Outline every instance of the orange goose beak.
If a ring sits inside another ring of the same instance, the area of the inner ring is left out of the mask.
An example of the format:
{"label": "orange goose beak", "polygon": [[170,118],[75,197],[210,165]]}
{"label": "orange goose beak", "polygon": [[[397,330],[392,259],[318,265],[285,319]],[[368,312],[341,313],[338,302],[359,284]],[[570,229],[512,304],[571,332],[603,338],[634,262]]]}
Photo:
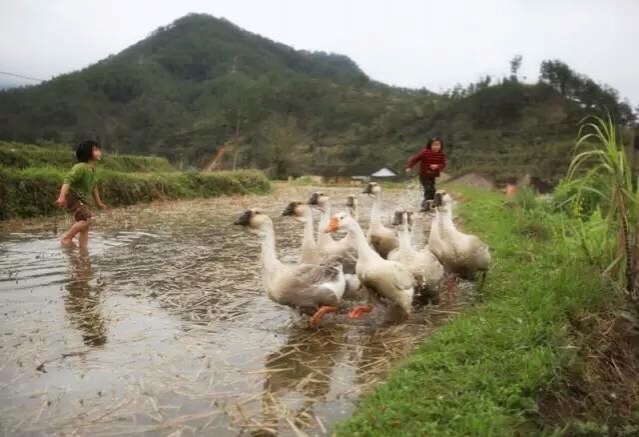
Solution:
{"label": "orange goose beak", "polygon": [[336,232],[338,229],[339,231],[339,223],[337,219],[338,218],[333,217],[330,221],[324,232],[329,233]]}

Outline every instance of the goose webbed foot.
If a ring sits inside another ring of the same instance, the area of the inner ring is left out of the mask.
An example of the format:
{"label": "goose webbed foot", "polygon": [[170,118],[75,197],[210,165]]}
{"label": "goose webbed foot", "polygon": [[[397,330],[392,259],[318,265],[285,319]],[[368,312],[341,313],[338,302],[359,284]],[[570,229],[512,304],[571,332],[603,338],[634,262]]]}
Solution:
{"label": "goose webbed foot", "polygon": [[361,305],[354,308],[351,312],[350,310],[349,317],[350,319],[359,318],[364,314],[369,312],[372,311],[373,307],[372,305]]}
{"label": "goose webbed foot", "polygon": [[334,306],[321,306],[315,313],[309,322],[309,324],[312,328],[316,328],[319,324],[322,319],[327,313],[335,312],[339,309],[338,308]]}

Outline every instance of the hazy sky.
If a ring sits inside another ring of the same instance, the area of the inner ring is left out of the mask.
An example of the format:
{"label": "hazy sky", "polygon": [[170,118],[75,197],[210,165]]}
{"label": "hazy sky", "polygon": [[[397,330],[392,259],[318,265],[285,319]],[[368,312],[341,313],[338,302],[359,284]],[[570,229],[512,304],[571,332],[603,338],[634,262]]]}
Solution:
{"label": "hazy sky", "polygon": [[[508,61],[515,53],[524,55],[522,74],[530,81],[537,79],[541,59],[560,58],[576,70],[615,87],[636,106],[639,101],[639,0],[412,0],[377,1],[227,0],[178,0],[174,1],[148,0],[0,0],[0,70],[18,73],[43,79],[81,68],[119,51],[145,37],[156,28],[190,12],[202,12],[225,18],[248,30],[300,49],[331,51],[348,55],[372,78],[386,83],[409,87],[425,87],[437,92],[460,83],[466,84],[486,74],[501,76],[508,74]],[[6,76],[0,76],[0,83],[10,81]]]}

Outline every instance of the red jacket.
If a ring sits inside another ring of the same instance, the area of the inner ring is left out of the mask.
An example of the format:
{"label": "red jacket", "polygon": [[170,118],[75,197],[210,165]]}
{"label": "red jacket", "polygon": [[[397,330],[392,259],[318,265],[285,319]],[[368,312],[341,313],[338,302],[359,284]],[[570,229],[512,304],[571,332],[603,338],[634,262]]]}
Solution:
{"label": "red jacket", "polygon": [[[426,148],[424,148],[409,160],[407,166],[408,169],[412,169],[418,161],[420,164],[420,175],[425,176],[425,175],[437,177],[439,176],[441,171],[446,167],[446,157],[443,151],[435,152]],[[436,170],[433,170],[429,167],[434,164],[438,166]]]}

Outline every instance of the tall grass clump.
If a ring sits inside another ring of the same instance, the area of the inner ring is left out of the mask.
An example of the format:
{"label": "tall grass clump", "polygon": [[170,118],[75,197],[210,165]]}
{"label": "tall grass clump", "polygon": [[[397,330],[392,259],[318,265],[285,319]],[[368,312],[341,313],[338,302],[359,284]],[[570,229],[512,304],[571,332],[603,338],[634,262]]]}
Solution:
{"label": "tall grass clump", "polygon": [[[604,272],[610,273],[629,294],[636,305],[639,301],[637,291],[636,275],[637,263],[637,230],[639,226],[639,189],[636,176],[633,172],[628,160],[621,138],[611,118],[605,120],[598,117],[591,117],[582,124],[579,133],[574,156],[569,167],[567,179],[567,188],[574,188],[575,194],[571,200],[577,212],[585,199],[596,201],[595,208],[589,220],[575,231],[581,236],[583,249],[592,257],[592,252],[587,249],[589,244],[594,249],[588,240],[592,235],[612,235],[614,240]],[[598,247],[607,249],[612,246],[607,243]]]}
{"label": "tall grass clump", "polygon": [[534,188],[527,186],[523,186],[518,189],[512,202],[518,207],[524,210],[531,210],[535,209],[538,205],[537,194]]}

